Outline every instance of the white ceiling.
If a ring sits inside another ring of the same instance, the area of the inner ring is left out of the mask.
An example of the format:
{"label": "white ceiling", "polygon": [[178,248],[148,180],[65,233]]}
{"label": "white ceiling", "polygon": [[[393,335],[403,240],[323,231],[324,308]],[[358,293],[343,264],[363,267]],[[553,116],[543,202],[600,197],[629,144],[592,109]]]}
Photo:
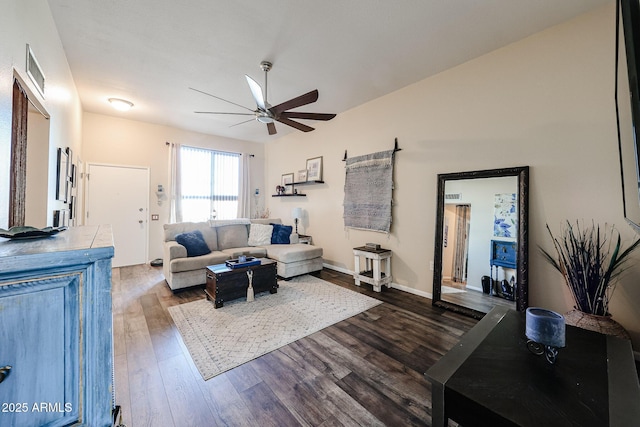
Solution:
{"label": "white ceiling", "polygon": [[[263,85],[264,79],[258,64],[263,60],[274,62],[269,77],[268,101],[275,105],[314,89],[319,89],[319,101],[296,110],[313,112],[340,113],[574,17],[612,0],[275,0],[264,2],[245,0],[48,0],[85,111],[117,116],[210,134],[264,143],[296,130],[277,122],[278,135],[269,136],[265,125],[255,121],[230,127],[248,118],[244,116],[202,115],[193,111],[247,112],[238,107],[187,89],[193,87],[253,109],[255,104],[243,75],[248,74]],[[127,113],[115,112],[106,101],[110,97],[126,98],[136,106]],[[326,123],[300,120],[317,128]]]}

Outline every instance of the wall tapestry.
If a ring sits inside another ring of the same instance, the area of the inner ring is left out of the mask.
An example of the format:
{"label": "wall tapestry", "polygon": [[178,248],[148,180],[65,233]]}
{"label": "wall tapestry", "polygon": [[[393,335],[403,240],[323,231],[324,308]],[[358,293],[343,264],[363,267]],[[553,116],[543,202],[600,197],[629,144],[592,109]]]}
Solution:
{"label": "wall tapestry", "polygon": [[389,233],[391,222],[391,207],[392,203],[394,150],[380,152],[346,159],[346,170],[344,206],[344,219],[345,227],[384,232]]}
{"label": "wall tapestry", "polygon": [[518,216],[517,209],[517,193],[505,193],[501,194],[495,194],[494,213],[494,237],[502,237],[513,238],[517,237]]}

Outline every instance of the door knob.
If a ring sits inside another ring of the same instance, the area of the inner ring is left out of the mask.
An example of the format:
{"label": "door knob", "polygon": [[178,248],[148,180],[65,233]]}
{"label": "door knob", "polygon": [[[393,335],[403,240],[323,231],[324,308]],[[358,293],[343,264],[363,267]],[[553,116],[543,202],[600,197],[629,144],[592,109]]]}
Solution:
{"label": "door knob", "polygon": [[141,220],[137,221],[141,224],[143,223],[143,220]]}
{"label": "door knob", "polygon": [[0,382],[1,384],[4,380],[9,374],[13,366],[7,365],[0,368]]}

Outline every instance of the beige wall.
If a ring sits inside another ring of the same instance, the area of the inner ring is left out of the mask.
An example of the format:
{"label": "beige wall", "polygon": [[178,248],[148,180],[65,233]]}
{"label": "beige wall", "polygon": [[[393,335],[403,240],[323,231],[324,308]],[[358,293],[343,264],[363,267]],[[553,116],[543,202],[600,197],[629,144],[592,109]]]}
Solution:
{"label": "beige wall", "polygon": [[[71,147],[77,157],[81,155],[81,124],[82,110],[73,79],[55,26],[46,0],[7,0],[2,2],[0,17],[0,199],[0,227],[6,227],[8,220],[9,181],[10,159],[12,86],[15,74],[27,83],[27,91],[31,92],[29,97],[38,100],[50,116],[50,138],[48,148],[48,182],[46,210],[47,222],[51,226],[54,209],[64,208],[62,203],[55,200],[56,151],[57,147]],[[26,74],[26,44],[30,44],[46,78],[45,94],[46,100],[37,95]]]}
{"label": "beige wall", "polygon": [[[169,127],[85,112],[83,116],[83,150],[85,163],[98,163],[116,165],[127,165],[149,167],[150,173],[149,212],[149,259],[162,258],[163,224],[169,222],[170,204],[166,201],[159,207],[156,195],[157,185],[161,183],[167,192],[169,188],[169,173],[168,166],[170,149],[165,142],[215,149],[224,151],[255,154],[251,161],[252,168],[250,177],[252,193],[258,187],[261,199],[265,195],[264,182],[264,145],[260,144],[185,131]],[[150,221],[152,213],[159,215],[159,221]],[[251,213],[255,211],[256,198],[252,197],[252,208]],[[264,206],[264,200],[258,199],[260,203]]]}
{"label": "beige wall", "polygon": [[[290,207],[300,206],[306,210],[305,229],[324,250],[325,263],[350,271],[353,267],[352,247],[373,241],[393,250],[393,283],[420,293],[429,293],[433,287],[429,262],[433,257],[437,174],[451,172],[526,165],[530,165],[530,304],[562,311],[569,310],[571,302],[564,290],[561,277],[547,265],[537,251],[538,244],[551,249],[545,230],[545,222],[557,229],[564,219],[615,223],[627,240],[635,236],[623,219],[614,104],[614,68],[615,4],[600,9],[341,114],[330,122],[319,124],[316,131],[308,134],[295,132],[267,145],[267,185],[272,191],[283,173],[303,168],[308,157],[324,156],[324,185],[304,188],[308,197],[271,199],[269,206],[273,214],[291,223]],[[345,148],[353,156],[392,148],[396,136],[402,149],[396,156],[393,222],[391,235],[344,229],[342,216],[344,173],[343,155]],[[619,286],[610,307],[613,314],[632,334],[636,351],[640,348],[640,270],[634,266]]]}

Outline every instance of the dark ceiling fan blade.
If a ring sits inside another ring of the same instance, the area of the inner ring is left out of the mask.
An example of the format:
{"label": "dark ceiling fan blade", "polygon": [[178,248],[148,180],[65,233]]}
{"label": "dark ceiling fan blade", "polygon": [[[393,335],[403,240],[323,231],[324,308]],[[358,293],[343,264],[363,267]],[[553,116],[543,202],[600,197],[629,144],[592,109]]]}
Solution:
{"label": "dark ceiling fan blade", "polygon": [[290,112],[286,111],[281,113],[280,112],[280,117],[300,119],[317,120],[327,121],[330,120],[336,116],[336,114],[322,113],[316,113],[294,112]]}
{"label": "dark ceiling fan blade", "polygon": [[223,101],[237,106],[242,108],[253,112],[254,110],[236,103],[211,94],[194,88],[188,87],[192,90],[209,96]]}
{"label": "dark ceiling fan blade", "polygon": [[269,135],[273,135],[277,133],[275,125],[272,121],[271,123],[267,123],[267,127],[268,129]]}
{"label": "dark ceiling fan blade", "polygon": [[287,110],[291,109],[312,103],[317,101],[319,93],[317,89],[292,99],[284,102],[269,109],[275,116]]}
{"label": "dark ceiling fan blade", "polygon": [[233,115],[240,115],[251,116],[255,116],[255,114],[249,113],[238,113],[224,112],[220,112],[200,111],[196,111],[193,113],[204,114],[214,114]]}
{"label": "dark ceiling fan blade", "polygon": [[309,132],[314,130],[315,129],[311,127],[284,117],[279,117],[275,119],[282,123],[295,128],[304,132]]}

